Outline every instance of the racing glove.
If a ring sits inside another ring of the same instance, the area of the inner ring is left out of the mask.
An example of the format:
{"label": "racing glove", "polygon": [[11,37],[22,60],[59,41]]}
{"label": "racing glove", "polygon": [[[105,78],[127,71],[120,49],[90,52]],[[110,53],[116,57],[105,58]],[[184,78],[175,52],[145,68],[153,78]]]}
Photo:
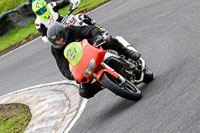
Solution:
{"label": "racing glove", "polygon": [[97,46],[98,45],[102,43],[103,41],[104,43],[104,39],[103,36],[99,35],[98,34],[95,38],[95,42]]}
{"label": "racing glove", "polygon": [[76,9],[80,3],[82,1],[80,0],[70,0],[70,3],[72,3],[72,10]]}

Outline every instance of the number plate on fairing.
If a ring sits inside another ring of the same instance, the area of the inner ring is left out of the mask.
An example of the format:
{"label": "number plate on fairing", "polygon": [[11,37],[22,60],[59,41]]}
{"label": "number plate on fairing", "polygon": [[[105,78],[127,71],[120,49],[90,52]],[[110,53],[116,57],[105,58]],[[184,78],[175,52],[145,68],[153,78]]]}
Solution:
{"label": "number plate on fairing", "polygon": [[64,51],[64,54],[65,58],[69,61],[70,65],[74,67],[77,66],[81,59],[83,54],[82,47],[80,42],[73,42],[68,45],[66,47]]}

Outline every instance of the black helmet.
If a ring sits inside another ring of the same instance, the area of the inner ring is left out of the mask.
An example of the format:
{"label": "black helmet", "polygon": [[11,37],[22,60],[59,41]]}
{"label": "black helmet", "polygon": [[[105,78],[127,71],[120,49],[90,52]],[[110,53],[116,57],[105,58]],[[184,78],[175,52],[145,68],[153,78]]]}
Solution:
{"label": "black helmet", "polygon": [[[67,33],[65,28],[62,24],[56,23],[55,23],[51,25],[50,26],[47,31],[47,37],[51,43],[53,47],[57,49],[61,49],[64,48],[65,44],[67,40]],[[56,41],[61,39],[63,36],[63,43],[61,44],[57,44]]]}

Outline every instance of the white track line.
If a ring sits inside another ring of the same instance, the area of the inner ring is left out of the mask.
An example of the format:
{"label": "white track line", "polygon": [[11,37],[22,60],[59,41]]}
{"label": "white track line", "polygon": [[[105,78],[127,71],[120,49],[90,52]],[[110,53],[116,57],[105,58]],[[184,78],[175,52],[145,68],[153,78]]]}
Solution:
{"label": "white track line", "polygon": [[5,95],[0,96],[0,99],[7,96],[17,93],[23,92],[24,91],[31,90],[36,88],[40,88],[44,87],[49,86],[60,84],[66,83],[70,84],[74,84],[75,85],[76,84],[75,81],[63,80],[64,81],[60,81],[48,83],[37,85],[31,87],[23,88],[25,89],[20,89],[16,91],[9,93]]}
{"label": "white track line", "polygon": [[26,46],[35,41],[39,40],[41,37],[37,37],[39,38],[36,38],[33,40],[15,49],[1,56],[0,55],[0,59],[18,50]]}
{"label": "white track line", "polygon": [[88,101],[89,100],[84,98],[81,105],[80,109],[79,109],[77,114],[75,118],[74,118],[70,124],[64,132],[64,133],[68,133],[75,124],[77,121],[79,117],[80,117],[84,110]]}
{"label": "white track line", "polygon": [[113,1],[110,1],[98,7],[93,10],[92,10],[87,13],[91,13],[105,6],[106,6],[112,2]]}

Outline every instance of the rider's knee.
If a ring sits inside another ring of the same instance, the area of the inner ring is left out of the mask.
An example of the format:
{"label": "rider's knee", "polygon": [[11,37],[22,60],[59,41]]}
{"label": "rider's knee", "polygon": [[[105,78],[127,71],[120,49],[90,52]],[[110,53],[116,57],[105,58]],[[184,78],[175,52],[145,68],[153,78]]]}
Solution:
{"label": "rider's knee", "polygon": [[94,96],[95,95],[92,95],[89,91],[89,90],[82,86],[79,86],[79,94],[81,97],[89,99],[90,98]]}

